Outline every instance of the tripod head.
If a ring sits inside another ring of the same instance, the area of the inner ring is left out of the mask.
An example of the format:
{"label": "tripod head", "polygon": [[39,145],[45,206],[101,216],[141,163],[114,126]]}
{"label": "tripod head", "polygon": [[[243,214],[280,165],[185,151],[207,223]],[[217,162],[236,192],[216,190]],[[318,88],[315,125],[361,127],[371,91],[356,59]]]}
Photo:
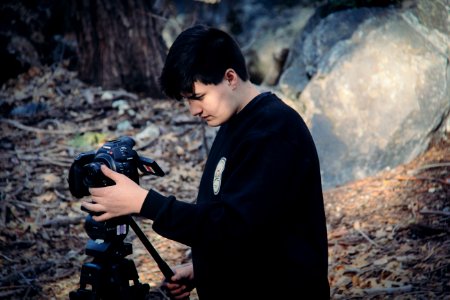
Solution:
{"label": "tripod head", "polygon": [[[123,258],[132,253],[131,244],[125,243],[121,240],[105,241],[100,242],[92,239],[89,239],[86,248],[86,254],[95,258],[114,260]],[[167,278],[171,278],[174,274],[172,270],[166,262],[162,258],[154,247],[131,216],[126,216],[126,228],[130,225],[138,237],[152,257],[154,259],[163,275]],[[86,218],[90,218],[93,220],[91,214]],[[123,226],[124,224],[122,224],[117,226]]]}

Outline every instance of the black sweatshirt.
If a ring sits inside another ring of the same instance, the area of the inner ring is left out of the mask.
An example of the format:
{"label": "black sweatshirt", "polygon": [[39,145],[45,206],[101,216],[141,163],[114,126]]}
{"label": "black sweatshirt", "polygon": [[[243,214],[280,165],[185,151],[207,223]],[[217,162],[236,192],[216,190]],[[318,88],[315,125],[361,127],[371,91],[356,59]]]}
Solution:
{"label": "black sweatshirt", "polygon": [[200,299],[329,299],[327,236],[319,164],[314,142],[306,125],[298,113],[284,103],[272,93],[268,92],[257,96],[236,115],[221,126],[213,143],[200,184],[197,200],[195,204],[180,201],[172,196],[166,197],[153,190],[149,191],[141,211],[141,215],[154,220],[153,227],[156,232],[168,238],[191,246],[192,250],[196,288]]}

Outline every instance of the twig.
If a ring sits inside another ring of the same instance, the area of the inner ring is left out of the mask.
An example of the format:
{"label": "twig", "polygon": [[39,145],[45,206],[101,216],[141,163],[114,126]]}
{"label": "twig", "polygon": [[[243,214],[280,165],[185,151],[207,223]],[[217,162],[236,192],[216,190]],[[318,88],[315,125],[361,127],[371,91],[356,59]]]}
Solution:
{"label": "twig", "polygon": [[23,130],[38,133],[50,134],[65,135],[76,134],[82,132],[90,131],[101,130],[104,128],[102,127],[89,127],[77,128],[73,130],[53,130],[37,128],[21,124],[20,122],[13,120],[2,118],[0,118],[0,122],[3,122]]}
{"label": "twig", "polygon": [[21,155],[19,158],[19,159],[27,161],[40,161],[59,166],[64,167],[70,167],[71,163],[72,165],[72,160],[66,159],[61,159],[60,157],[58,161],[55,157],[54,157],[32,156],[34,155]]}
{"label": "twig", "polygon": [[74,199],[69,197],[68,197],[60,192],[58,190],[54,189],[55,194],[60,198],[63,200],[67,201],[71,201]]}
{"label": "twig", "polygon": [[23,279],[24,278],[24,274],[31,273],[36,274],[44,272],[54,266],[54,262],[45,262],[47,263],[43,263],[30,266],[22,270],[15,272],[4,277],[0,279],[0,282],[13,282],[22,278]]}
{"label": "twig", "polygon": [[3,118],[0,118],[0,122],[4,122],[17,128],[27,131],[39,133],[56,134],[64,134],[64,135],[76,133],[75,131],[70,130],[50,130],[38,128],[36,128],[24,125],[17,121]]}
{"label": "twig", "polygon": [[446,167],[450,167],[450,162],[443,162],[441,163],[435,163],[422,166],[412,171],[413,174],[416,174],[422,171],[433,168]]}
{"label": "twig", "polygon": [[30,153],[44,153],[48,156],[50,155],[54,155],[63,151],[66,151],[68,147],[67,145],[62,145],[53,143],[43,146],[39,146],[29,147],[25,149],[14,149],[15,152],[19,155]]}
{"label": "twig", "polygon": [[157,143],[157,139],[154,139],[140,146],[135,149],[137,151],[141,151],[145,149],[155,145]]}
{"label": "twig", "polygon": [[105,91],[102,91],[101,94],[107,93],[105,92],[111,93],[112,97],[112,100],[119,98],[127,97],[133,100],[138,100],[139,98],[137,95],[123,90],[109,90]]}
{"label": "twig", "polygon": [[10,262],[14,262],[14,260],[13,260],[7,256],[3,254],[0,253],[0,256],[9,261]]}
{"label": "twig", "polygon": [[404,286],[399,287],[379,288],[374,288],[364,289],[363,292],[367,295],[381,294],[382,293],[390,294],[402,292],[408,292],[412,290],[414,286],[410,285],[406,285]]}
{"label": "twig", "polygon": [[55,274],[52,275],[52,277],[48,277],[50,278],[40,280],[40,282],[46,283],[47,282],[55,282],[59,280],[60,279],[66,278],[70,276],[76,272],[78,270],[74,269],[69,269],[69,270]]}
{"label": "twig", "polygon": [[371,239],[371,238],[358,228],[355,228],[355,230],[359,233],[367,240],[372,244],[378,247],[381,247],[381,245],[380,245]]}
{"label": "twig", "polygon": [[419,212],[422,214],[429,214],[440,215],[448,217],[450,217],[450,212],[434,210],[430,210],[424,209]]}
{"label": "twig", "polygon": [[450,185],[450,182],[448,182],[444,180],[436,178],[419,176],[397,176],[396,179],[399,180],[405,180],[403,181],[412,180],[418,180],[416,181],[422,180],[435,181],[446,185]]}
{"label": "twig", "polygon": [[18,200],[17,200],[10,199],[4,202],[11,203],[11,204],[25,207],[42,208],[51,209],[56,208],[60,205],[58,203],[50,204],[45,205],[47,204],[29,202]]}
{"label": "twig", "polygon": [[43,227],[58,226],[64,226],[72,224],[78,224],[85,218],[81,216],[78,217],[74,217],[70,218],[66,217],[58,217],[54,219],[50,220],[47,221],[42,224]]}

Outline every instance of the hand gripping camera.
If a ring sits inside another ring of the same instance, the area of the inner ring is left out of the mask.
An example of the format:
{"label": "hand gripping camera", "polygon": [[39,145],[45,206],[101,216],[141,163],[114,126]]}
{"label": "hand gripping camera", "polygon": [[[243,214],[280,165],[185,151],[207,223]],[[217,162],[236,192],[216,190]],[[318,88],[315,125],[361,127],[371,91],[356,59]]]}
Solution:
{"label": "hand gripping camera", "polygon": [[[82,266],[79,289],[70,293],[70,300],[85,299],[146,299],[148,295],[149,285],[140,283],[138,277],[137,271],[132,260],[124,258],[132,252],[132,244],[123,242],[131,226],[134,231],[152,256],[165,277],[170,279],[174,273],[145,236],[131,216],[125,216],[114,218],[104,222],[97,222],[93,218],[94,213],[83,209],[89,213],[85,221],[85,229],[90,239],[86,247],[86,254],[95,258],[92,262],[86,263]],[[89,188],[94,187],[104,187],[114,185],[116,183],[104,175],[100,168],[102,164],[117,172],[125,175],[139,184],[139,170],[144,175],[164,176],[165,174],[154,160],[140,156],[132,149],[135,144],[134,140],[128,136],[107,142],[97,150],[82,153],[77,156],[70,168],[68,181],[71,194],[77,198],[81,198],[90,195]],[[88,284],[92,286],[91,290],[87,289]]]}

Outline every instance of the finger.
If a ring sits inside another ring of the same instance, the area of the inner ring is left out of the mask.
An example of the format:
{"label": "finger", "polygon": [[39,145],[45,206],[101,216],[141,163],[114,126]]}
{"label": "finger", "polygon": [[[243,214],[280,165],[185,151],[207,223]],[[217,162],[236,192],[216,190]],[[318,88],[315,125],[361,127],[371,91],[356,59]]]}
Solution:
{"label": "finger", "polygon": [[178,295],[184,292],[186,288],[186,286],[184,285],[180,285],[182,286],[178,286],[180,287],[176,289],[172,289],[171,292],[172,294],[177,295]]}
{"label": "finger", "polygon": [[96,203],[88,202],[84,201],[83,203],[82,201],[82,206],[84,207],[90,211],[96,212],[100,212],[105,210],[105,207],[103,205]]}
{"label": "finger", "polygon": [[[89,192],[91,195],[92,200],[96,202],[99,198],[101,200],[102,198],[108,195],[115,190],[115,185],[111,185],[113,186],[97,187],[93,187],[89,188]],[[114,181],[117,182],[118,182],[118,180]]]}
{"label": "finger", "polygon": [[182,296],[186,294],[186,292],[190,292],[186,290],[186,286],[183,285],[176,289],[168,289],[169,292],[171,296],[176,298]]}
{"label": "finger", "polygon": [[100,197],[101,200],[101,196],[107,195],[110,192],[109,189],[110,186],[105,186],[107,187],[99,187],[95,188],[93,187],[89,188],[89,192],[91,195],[93,200],[96,201],[97,201],[96,197]]}
{"label": "finger", "polygon": [[180,295],[174,296],[175,299],[184,299],[188,297],[189,295],[190,297],[190,292],[186,292]]}
{"label": "finger", "polygon": [[172,291],[173,290],[175,290],[180,288],[180,284],[177,283],[173,283],[167,282],[163,284],[168,288],[168,289]]}
{"label": "finger", "polygon": [[179,273],[175,273],[171,278],[170,280],[173,282],[176,282],[183,278],[183,276]]}
{"label": "finger", "polygon": [[109,213],[104,213],[98,216],[93,216],[93,219],[98,222],[101,222],[106,221],[112,218],[113,216]]}

